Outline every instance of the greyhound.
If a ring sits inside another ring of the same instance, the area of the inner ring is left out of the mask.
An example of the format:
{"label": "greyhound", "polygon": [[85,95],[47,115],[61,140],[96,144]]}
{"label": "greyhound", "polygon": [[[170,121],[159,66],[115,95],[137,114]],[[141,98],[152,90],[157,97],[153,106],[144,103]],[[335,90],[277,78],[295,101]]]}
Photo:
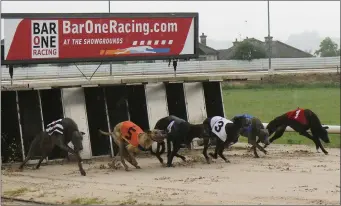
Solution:
{"label": "greyhound", "polygon": [[[181,158],[184,162],[187,159],[183,156],[178,154],[179,149],[182,145],[186,145],[190,149],[190,144],[194,138],[198,137],[199,138],[205,138],[206,134],[203,124],[191,124],[184,120],[173,115],[172,115],[159,119],[154,128],[167,131],[168,134],[167,139],[167,167],[171,167],[174,156]],[[165,142],[160,142],[162,143],[157,143],[157,148],[155,154],[150,148],[150,152],[157,157],[161,164],[163,164],[163,160],[161,156],[165,151]],[[174,145],[171,151],[171,143]],[[161,152],[159,150],[161,146]]]}
{"label": "greyhound", "polygon": [[257,143],[261,142],[265,144],[269,144],[269,138],[268,140],[269,135],[268,130],[264,128],[263,124],[262,123],[259,118],[251,116],[252,115],[247,114],[243,114],[241,115],[237,115],[232,118],[232,122],[234,119],[238,117],[245,118],[250,124],[246,127],[242,128],[240,135],[241,135],[248,138],[248,143],[252,145],[251,149],[253,149],[255,158],[259,158],[258,154],[257,153],[257,148],[260,150],[265,154],[267,154],[267,151]]}
{"label": "greyhound", "polygon": [[[328,153],[321,144],[320,139],[326,143],[330,143],[327,130],[330,127],[326,126],[322,126],[322,125],[318,117],[314,112],[309,109],[298,108],[295,110],[293,110],[281,115],[270,121],[266,128],[269,132],[269,136],[275,133],[273,137],[269,140],[269,144],[265,145],[264,148],[265,148],[271,143],[275,140],[281,137],[285,131],[286,127],[289,126],[301,135],[306,137],[312,140],[315,144],[317,152],[320,147],[326,156]],[[307,132],[310,128],[312,135]]]}
{"label": "greyhound", "polygon": [[[24,166],[32,157],[39,149],[42,153],[42,155],[37,165],[36,164],[36,169],[40,168],[41,163],[49,154],[55,146],[59,147],[63,150],[69,153],[76,155],[78,161],[78,165],[81,175],[86,176],[86,172],[84,170],[82,166],[82,160],[78,152],[84,149],[82,143],[84,132],[80,132],[76,123],[70,118],[62,118],[51,123],[47,125],[46,130],[39,133],[35,137],[31,143],[27,156],[18,169],[22,170]],[[70,148],[67,144],[71,141],[74,146],[74,149]]]}
{"label": "greyhound", "polygon": [[[225,146],[226,145],[230,146],[238,141],[239,134],[242,128],[248,126],[250,122],[246,119],[241,117],[235,117],[233,122],[224,118],[225,117],[217,116],[213,116],[215,117],[210,117],[205,119],[203,123],[206,129],[207,127],[213,136],[214,136],[216,140],[216,144],[215,153],[209,153],[209,154],[213,159],[217,159],[217,155],[218,155],[227,163],[231,162],[230,161],[226,159],[223,153]],[[203,154],[208,164],[210,164],[210,160],[207,154],[207,150],[209,145],[209,139],[204,139],[204,147]]]}
{"label": "greyhound", "polygon": [[136,160],[133,154],[138,152],[139,150],[146,151],[151,147],[154,141],[158,142],[162,142],[167,136],[165,132],[161,130],[156,129],[144,132],[139,126],[134,123],[130,121],[125,121],[117,124],[113,129],[111,133],[100,130],[98,131],[104,135],[111,136],[115,142],[119,147],[121,161],[127,172],[129,169],[124,159],[125,159],[137,169],[141,169]]}

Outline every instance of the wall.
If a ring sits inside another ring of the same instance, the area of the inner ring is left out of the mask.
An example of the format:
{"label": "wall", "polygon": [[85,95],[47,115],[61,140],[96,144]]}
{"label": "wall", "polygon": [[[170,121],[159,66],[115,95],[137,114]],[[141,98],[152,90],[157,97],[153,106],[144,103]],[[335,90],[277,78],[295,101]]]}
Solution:
{"label": "wall", "polygon": [[[237,71],[268,70],[268,59],[258,59],[253,61],[228,60],[204,61],[191,61],[179,62],[178,65],[177,73],[198,73],[202,72],[207,73]],[[14,79],[26,79],[49,78],[74,77],[83,77],[83,74],[90,77],[94,72],[98,65],[93,64],[91,65],[79,65],[80,72],[75,65],[62,67],[45,65],[37,67],[23,68],[15,68],[14,73]],[[297,69],[324,69],[340,67],[340,57],[332,57],[318,58],[312,57],[314,58],[286,58],[272,59],[272,69],[276,70]],[[112,64],[112,72],[113,76],[130,75],[134,75],[173,74],[173,66],[168,67],[168,62],[163,62],[159,63],[150,63],[118,64]],[[106,76],[110,75],[110,64],[103,64],[97,71],[94,76]],[[10,78],[8,71],[8,68],[3,67],[2,80],[9,80]]]}

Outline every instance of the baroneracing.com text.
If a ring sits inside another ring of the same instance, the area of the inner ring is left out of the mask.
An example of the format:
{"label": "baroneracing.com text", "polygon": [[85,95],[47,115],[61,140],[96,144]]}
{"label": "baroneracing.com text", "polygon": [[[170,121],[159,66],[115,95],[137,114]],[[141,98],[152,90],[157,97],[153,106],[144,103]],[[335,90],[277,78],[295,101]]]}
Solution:
{"label": "baroneracing.com text", "polygon": [[128,23],[119,23],[115,20],[110,20],[109,23],[94,23],[93,21],[89,20],[82,24],[72,23],[70,21],[64,20],[63,23],[63,34],[80,34],[85,33],[89,34],[94,33],[100,34],[101,33],[142,33],[147,36],[149,33],[168,32],[177,32],[177,23],[152,23],[154,24],[146,23],[138,23],[133,20]]}

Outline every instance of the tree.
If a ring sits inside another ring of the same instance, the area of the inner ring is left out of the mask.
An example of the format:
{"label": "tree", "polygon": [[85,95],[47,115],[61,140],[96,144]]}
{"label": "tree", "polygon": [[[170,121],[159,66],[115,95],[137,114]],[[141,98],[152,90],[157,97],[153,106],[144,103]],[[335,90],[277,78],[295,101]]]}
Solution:
{"label": "tree", "polygon": [[246,60],[250,61],[253,59],[267,58],[266,57],[266,52],[264,48],[260,46],[253,44],[252,43],[250,40],[246,39],[241,42],[238,43],[235,49],[234,55],[233,55],[231,59],[240,60]]}
{"label": "tree", "polygon": [[327,57],[339,56],[340,54],[340,49],[338,49],[338,44],[332,41],[330,37],[327,37],[323,40],[322,40],[319,47],[320,47],[320,49],[315,51],[316,56]]}

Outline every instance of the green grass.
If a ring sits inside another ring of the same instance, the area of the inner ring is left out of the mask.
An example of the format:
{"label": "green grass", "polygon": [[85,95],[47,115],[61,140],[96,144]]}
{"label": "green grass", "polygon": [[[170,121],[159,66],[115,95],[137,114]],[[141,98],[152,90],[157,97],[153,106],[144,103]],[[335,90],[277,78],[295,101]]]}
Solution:
{"label": "green grass", "polygon": [[4,191],[4,195],[7,196],[12,197],[16,197],[22,195],[27,192],[29,192],[29,189],[24,187],[17,189],[8,191]]}
{"label": "green grass", "polygon": [[[255,87],[252,85],[244,85],[242,86],[224,86],[223,94],[225,113],[228,118],[232,118],[235,114],[247,113],[260,118],[262,122],[269,122],[275,117],[285,113],[298,107],[308,108],[314,111],[319,117],[322,123],[323,124],[340,125],[340,90],[339,86],[314,86],[306,87],[300,86],[296,87],[292,85],[288,87],[280,86],[267,86],[267,85]],[[273,143],[286,144],[314,144],[312,141],[305,137],[291,132],[287,132]],[[330,137],[331,143],[325,145],[328,147],[340,147],[340,135],[331,134]],[[246,141],[244,137],[241,141]]]}
{"label": "green grass", "polygon": [[70,204],[75,205],[94,205],[103,203],[103,200],[101,200],[97,198],[77,198],[72,200],[71,199]]}

